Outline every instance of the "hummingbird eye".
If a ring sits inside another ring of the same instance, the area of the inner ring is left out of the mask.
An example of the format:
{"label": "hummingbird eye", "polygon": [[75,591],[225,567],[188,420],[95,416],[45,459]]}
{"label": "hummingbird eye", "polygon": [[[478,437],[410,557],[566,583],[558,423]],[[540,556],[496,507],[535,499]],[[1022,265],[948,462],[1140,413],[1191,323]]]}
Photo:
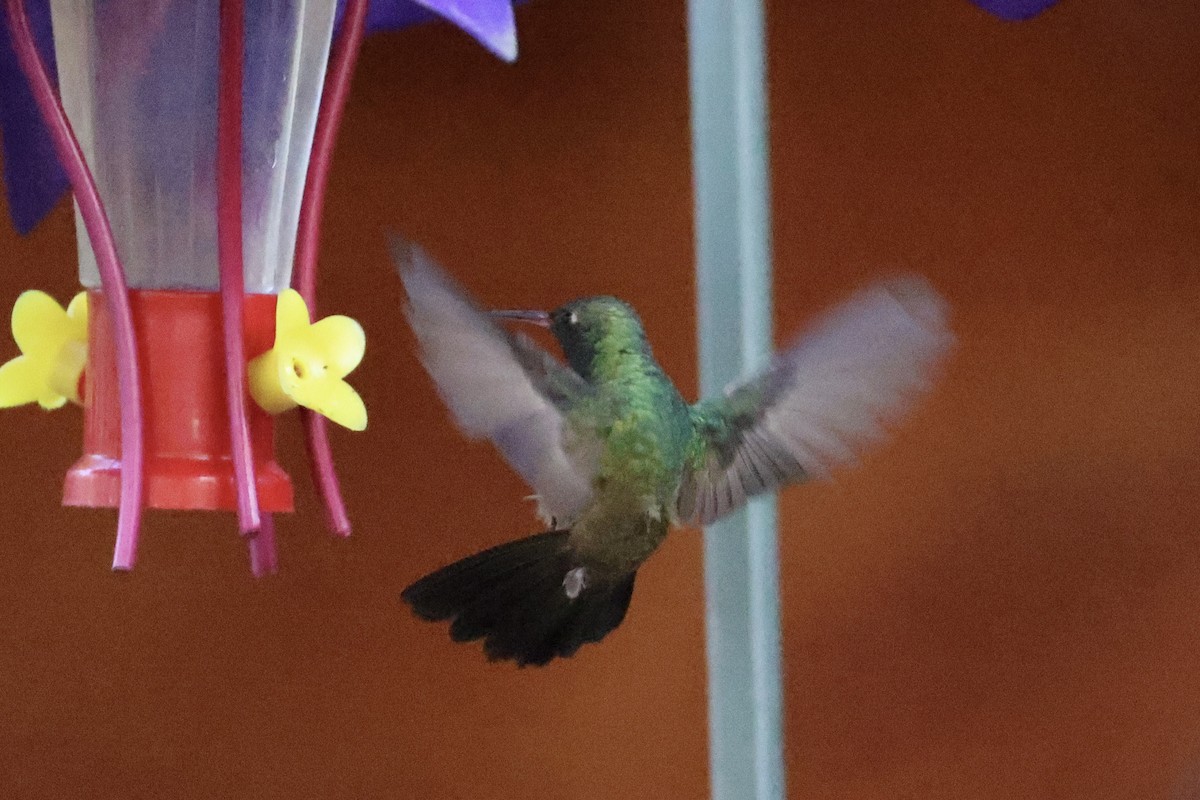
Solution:
{"label": "hummingbird eye", "polygon": [[578,324],[578,316],[576,312],[573,311],[569,313],[567,320],[569,324],[574,325]]}

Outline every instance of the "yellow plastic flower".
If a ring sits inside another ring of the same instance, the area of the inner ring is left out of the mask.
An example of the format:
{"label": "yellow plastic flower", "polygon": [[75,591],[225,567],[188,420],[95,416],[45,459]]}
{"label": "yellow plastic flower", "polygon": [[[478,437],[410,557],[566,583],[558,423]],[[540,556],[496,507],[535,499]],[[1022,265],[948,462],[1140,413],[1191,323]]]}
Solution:
{"label": "yellow plastic flower", "polygon": [[344,379],[362,360],[365,349],[365,335],[360,325],[348,317],[339,315],[327,317],[313,324],[304,300],[296,291],[289,289],[280,294],[277,301],[275,343],[272,349],[252,360],[248,366],[251,397],[268,413],[277,414],[300,405],[310,409],[351,430],[362,431],[367,425],[367,413],[360,396]]}
{"label": "yellow plastic flower", "polygon": [[78,385],[87,360],[87,295],[83,291],[75,296],[65,311],[52,297],[42,291],[28,290],[19,296],[13,308],[11,321],[13,336],[22,354],[0,366],[0,409],[36,402],[46,410],[60,409],[68,400],[79,404]]}

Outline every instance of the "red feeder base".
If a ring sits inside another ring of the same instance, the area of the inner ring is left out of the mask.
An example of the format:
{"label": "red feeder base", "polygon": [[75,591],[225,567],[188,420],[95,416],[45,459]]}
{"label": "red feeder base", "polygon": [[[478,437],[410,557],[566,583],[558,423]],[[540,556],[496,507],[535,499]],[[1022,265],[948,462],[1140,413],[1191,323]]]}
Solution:
{"label": "red feeder base", "polygon": [[[237,510],[228,421],[220,297],[217,293],[172,291],[130,291],[130,297],[141,369],[145,432],[145,506],[158,509]],[[66,474],[64,506],[117,507],[120,496],[120,427],[118,381],[111,322],[103,293],[89,290],[89,350],[84,383],[84,454]],[[251,401],[247,402],[260,508],[266,512],[292,511],[293,491],[290,480],[274,459],[274,434],[272,417]],[[275,295],[247,295],[244,300],[245,351],[250,359],[273,347],[276,299]]]}

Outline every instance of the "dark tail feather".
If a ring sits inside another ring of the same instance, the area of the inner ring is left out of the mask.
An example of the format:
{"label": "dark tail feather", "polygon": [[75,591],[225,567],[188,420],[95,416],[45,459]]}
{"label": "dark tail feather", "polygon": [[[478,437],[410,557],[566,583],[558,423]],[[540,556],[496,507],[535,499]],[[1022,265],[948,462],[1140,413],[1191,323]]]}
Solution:
{"label": "dark tail feather", "polygon": [[633,592],[635,572],[613,578],[592,575],[576,597],[570,598],[563,584],[568,572],[580,565],[567,541],[569,531],[551,531],[494,547],[454,563],[415,582],[401,593],[420,618],[430,621],[452,620],[450,636],[459,643],[483,638],[485,651],[490,660],[513,660],[519,665],[544,665],[556,657],[571,657],[583,644],[600,641],[623,621]]}

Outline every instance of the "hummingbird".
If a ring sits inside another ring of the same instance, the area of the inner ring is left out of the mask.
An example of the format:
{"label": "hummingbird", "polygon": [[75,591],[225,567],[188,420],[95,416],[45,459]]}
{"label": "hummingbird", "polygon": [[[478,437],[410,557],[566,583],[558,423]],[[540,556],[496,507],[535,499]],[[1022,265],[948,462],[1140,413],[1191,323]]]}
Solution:
{"label": "hummingbird", "polygon": [[[704,526],[741,507],[751,497],[803,481],[828,478],[834,468],[851,464],[929,388],[954,339],[947,325],[947,305],[926,280],[908,273],[866,286],[817,319],[761,372],[727,387],[723,395],[688,404],[654,356],[642,322],[632,306],[613,296],[583,296],[551,310],[487,311],[425,253],[412,244],[395,243],[394,252],[407,298],[405,313],[417,340],[420,358],[461,431],[469,438],[490,440],[533,491],[544,532],[486,549],[435,571],[409,585],[400,596],[422,620],[450,623],[450,638],[461,643],[482,639],[487,658],[541,666],[603,639],[625,620],[638,570],[676,526]],[[560,347],[565,363],[516,330],[513,322],[546,328]]]}

